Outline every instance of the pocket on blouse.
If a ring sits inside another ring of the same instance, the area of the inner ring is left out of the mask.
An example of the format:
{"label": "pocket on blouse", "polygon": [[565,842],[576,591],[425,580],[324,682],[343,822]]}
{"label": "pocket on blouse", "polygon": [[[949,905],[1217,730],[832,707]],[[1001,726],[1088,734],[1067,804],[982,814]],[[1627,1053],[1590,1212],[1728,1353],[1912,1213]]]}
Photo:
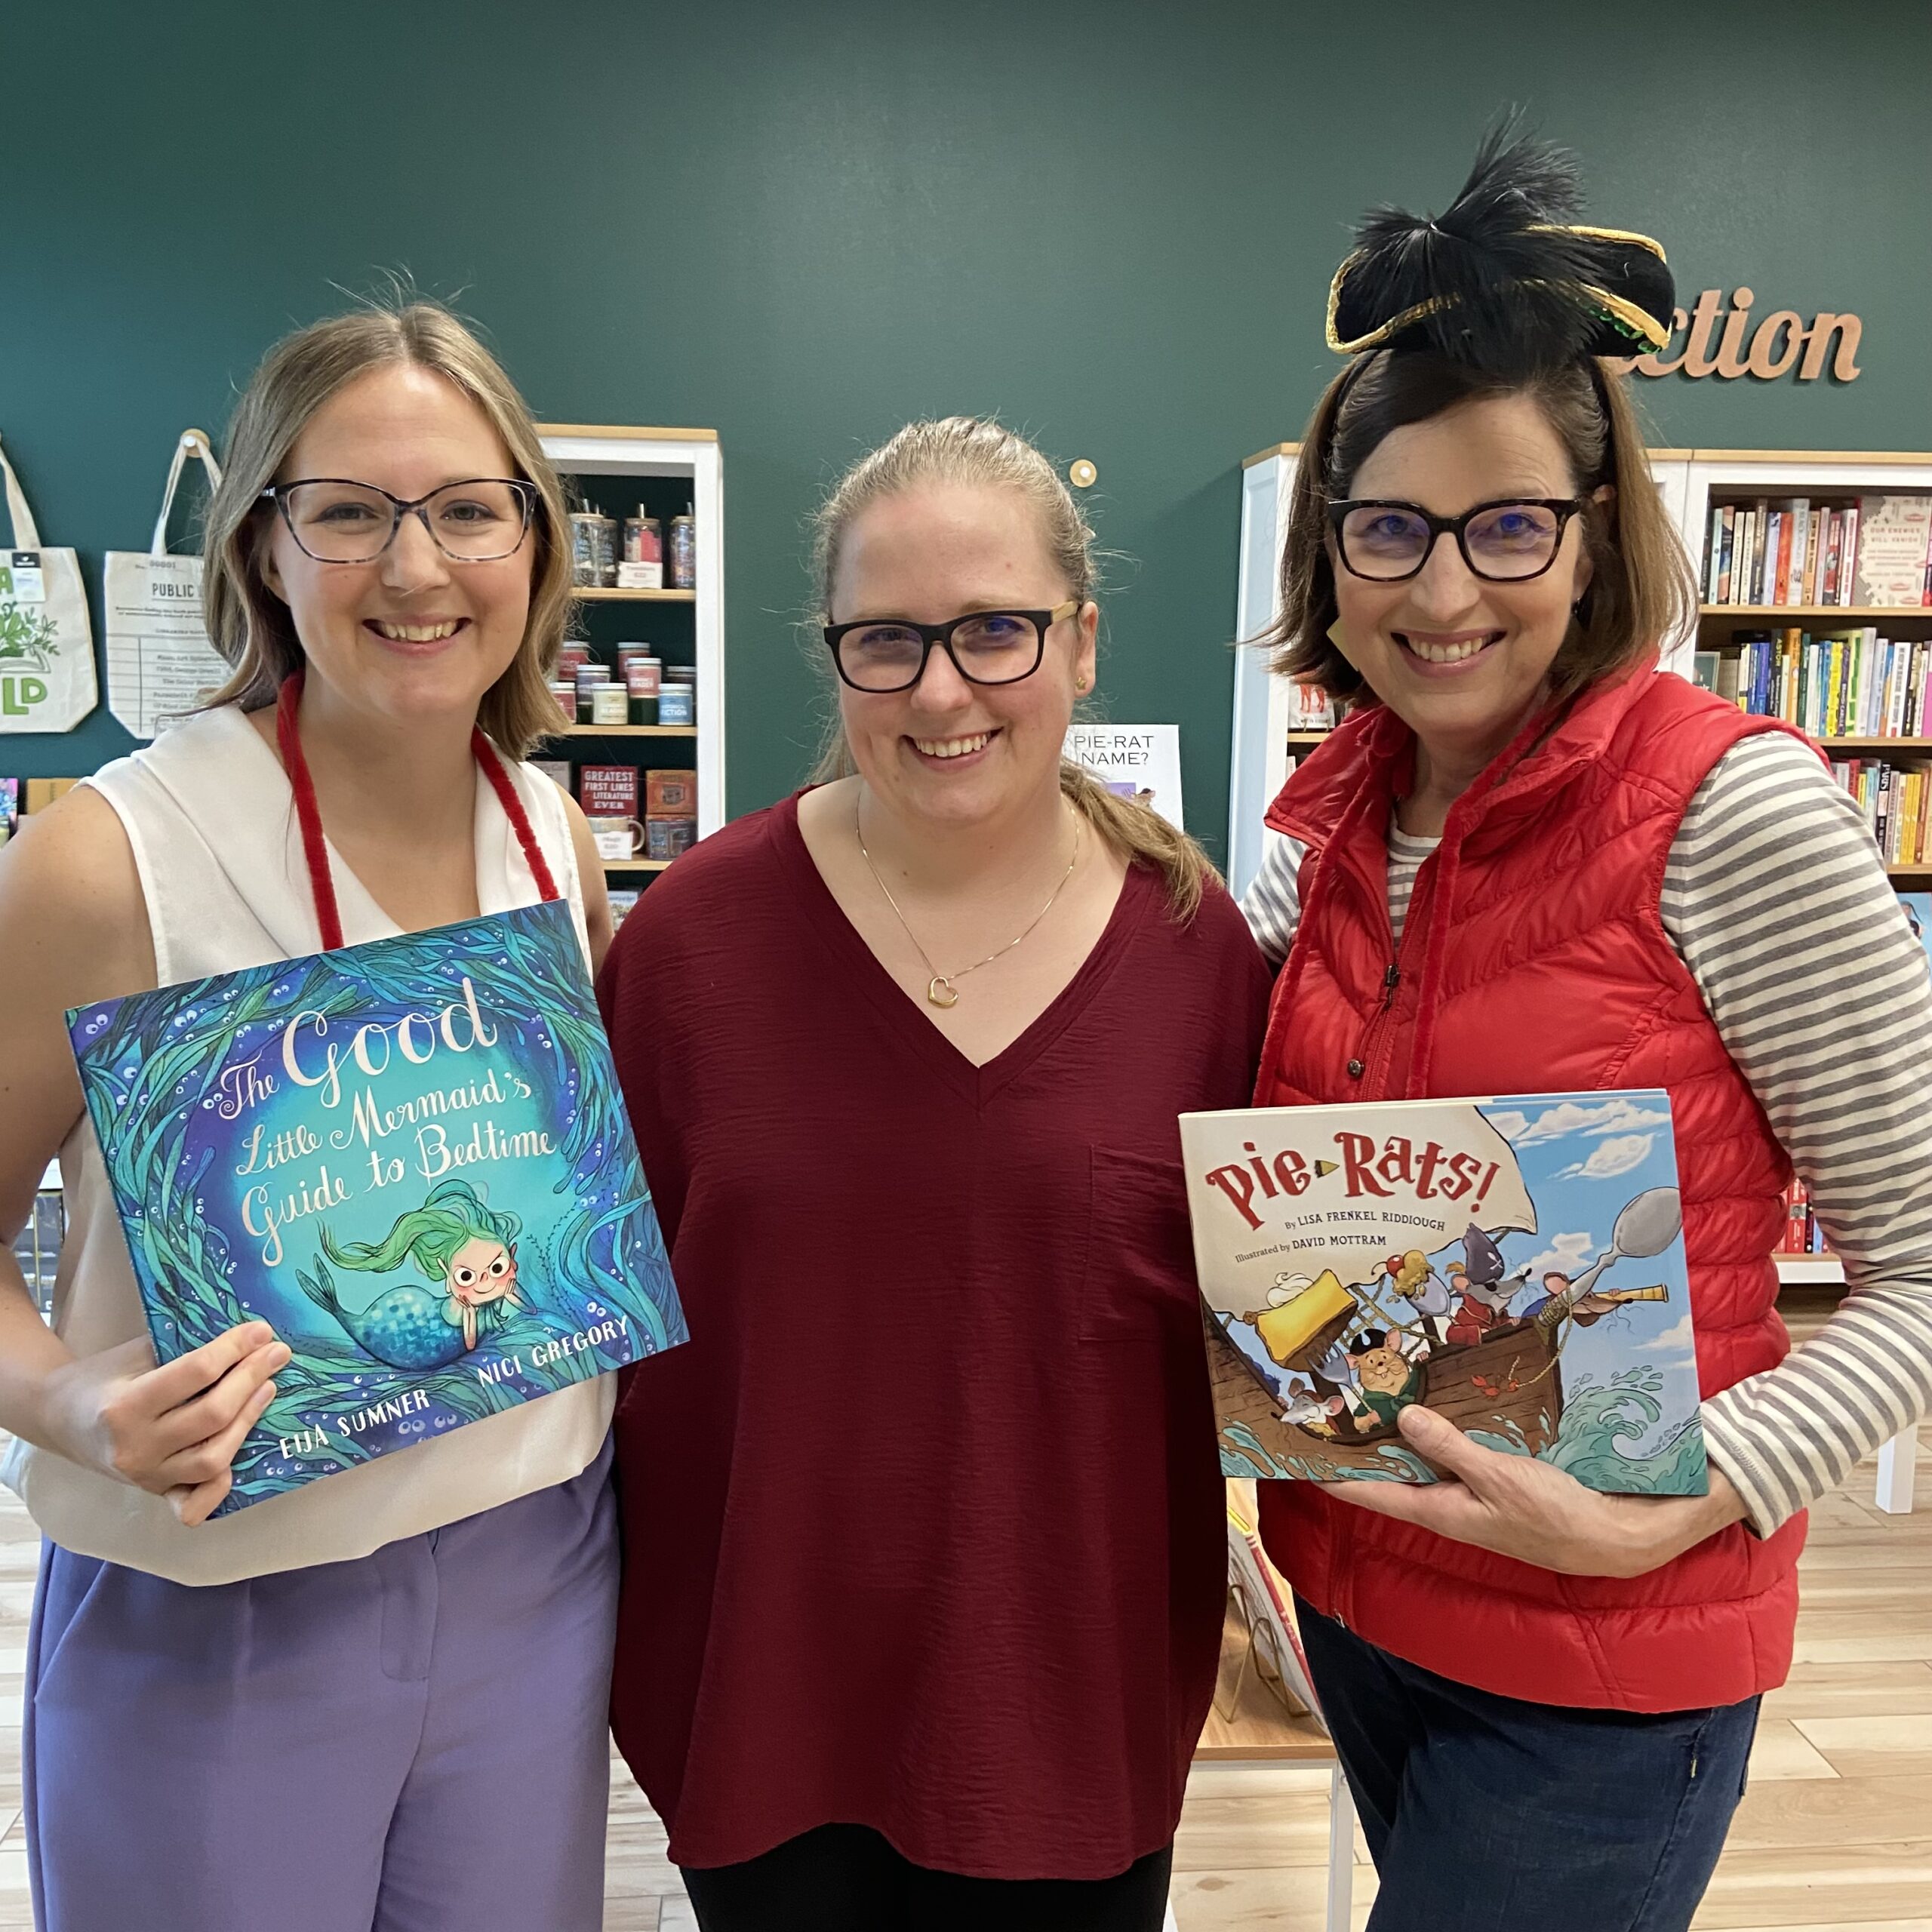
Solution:
{"label": "pocket on blouse", "polygon": [[1081,1292],[1078,1337],[1082,1343],[1182,1341],[1199,1333],[1198,1296],[1183,1171],[1180,1161],[1096,1146],[1090,1149],[1091,1171],[1088,1252]]}

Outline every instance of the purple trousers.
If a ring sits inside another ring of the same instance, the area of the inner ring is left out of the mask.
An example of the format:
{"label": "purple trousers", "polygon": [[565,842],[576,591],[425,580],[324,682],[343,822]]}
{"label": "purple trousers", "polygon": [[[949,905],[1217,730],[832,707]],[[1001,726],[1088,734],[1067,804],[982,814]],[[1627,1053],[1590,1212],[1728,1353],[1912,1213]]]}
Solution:
{"label": "purple trousers", "polygon": [[608,1448],[579,1478],[358,1559],[201,1589],[45,1546],[27,1651],[23,1749],[24,1824],[37,1927],[60,1932],[598,1932],[610,1770],[606,1721],[618,1573]]}

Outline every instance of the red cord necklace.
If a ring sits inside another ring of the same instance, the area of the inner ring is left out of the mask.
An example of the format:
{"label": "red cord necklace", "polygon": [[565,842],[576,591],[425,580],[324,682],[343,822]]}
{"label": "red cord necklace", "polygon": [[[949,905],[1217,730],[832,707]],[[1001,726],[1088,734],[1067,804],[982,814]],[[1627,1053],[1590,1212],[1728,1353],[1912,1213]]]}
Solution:
{"label": "red cord necklace", "polygon": [[[313,783],[300,744],[296,719],[305,680],[305,669],[298,667],[281,683],[277,706],[276,737],[294,797],[324,950],[338,949],[345,942]],[[558,900],[559,893],[517,790],[494,747],[478,726],[472,726],[470,748],[508,818],[543,901]]]}

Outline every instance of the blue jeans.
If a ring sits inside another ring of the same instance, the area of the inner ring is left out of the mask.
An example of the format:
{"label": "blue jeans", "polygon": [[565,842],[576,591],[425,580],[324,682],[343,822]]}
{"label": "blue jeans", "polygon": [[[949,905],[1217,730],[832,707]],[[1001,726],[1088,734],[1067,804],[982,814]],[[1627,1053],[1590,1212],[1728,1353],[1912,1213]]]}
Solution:
{"label": "blue jeans", "polygon": [[1709,1883],[1743,1791],[1760,1701],[1657,1715],[1543,1705],[1484,1692],[1423,1670],[1371,1644],[1297,1601],[1310,1669],[1379,1874],[1380,1889],[1367,1932],[1685,1932]]}

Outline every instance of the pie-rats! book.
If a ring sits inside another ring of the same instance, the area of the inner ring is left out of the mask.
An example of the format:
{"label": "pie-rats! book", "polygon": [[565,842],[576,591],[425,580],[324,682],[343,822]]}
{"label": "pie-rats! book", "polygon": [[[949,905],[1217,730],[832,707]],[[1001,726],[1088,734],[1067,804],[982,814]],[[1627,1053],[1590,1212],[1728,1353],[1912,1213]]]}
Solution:
{"label": "pie-rats! book", "polygon": [[1411,1404],[1432,1408],[1487,1447],[1544,1459],[1595,1490],[1618,1494],[1703,1494],[1707,1484],[1669,1094],[1647,1089],[1194,1113],[1180,1117],[1199,1284],[1204,1303],[1222,1467],[1229,1476],[1433,1481],[1436,1472],[1405,1442],[1398,1418]]}
{"label": "pie-rats! book", "polygon": [[687,1330],[569,907],[558,900],[91,1004],[68,1014],[70,1036],[158,1356],[165,1362],[248,1320],[266,1320],[293,1352],[272,1402],[235,1457],[231,1510],[606,1372],[685,1340]]}

